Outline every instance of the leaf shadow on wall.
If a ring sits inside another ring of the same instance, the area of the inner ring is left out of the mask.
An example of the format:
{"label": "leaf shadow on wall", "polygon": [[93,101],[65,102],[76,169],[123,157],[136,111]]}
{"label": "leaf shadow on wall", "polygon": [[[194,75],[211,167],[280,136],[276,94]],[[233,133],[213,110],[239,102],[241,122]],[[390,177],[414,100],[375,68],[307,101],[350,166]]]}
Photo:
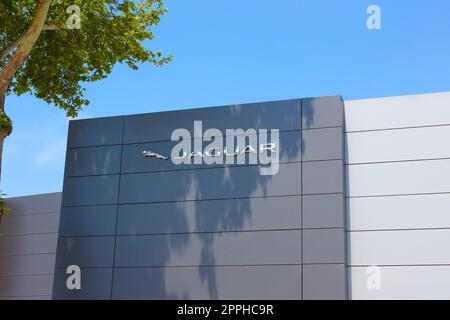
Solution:
{"label": "leaf shadow on wall", "polygon": [[[219,268],[234,268],[227,265],[242,265],[236,258],[238,254],[245,262],[245,253],[240,248],[231,246],[229,251],[224,243],[233,243],[233,239],[252,228],[252,220],[258,213],[252,207],[252,199],[273,195],[285,183],[275,176],[262,176],[258,165],[237,166],[228,164],[223,168],[208,168],[204,166],[196,170],[192,169],[180,171],[171,171],[152,173],[146,176],[148,183],[147,189],[142,189],[137,197],[147,197],[165,199],[172,202],[164,204],[141,204],[147,223],[157,224],[157,234],[138,235],[118,236],[116,255],[116,267],[120,267],[115,272],[115,287],[112,298],[185,299],[215,299],[228,298],[219,291],[218,276]],[[282,132],[280,134],[280,163],[298,162],[303,150],[300,139],[294,144],[283,144]],[[293,112],[281,111],[270,121],[298,128],[300,119],[292,116]],[[267,107],[263,105],[254,120],[254,128],[259,128],[267,114]],[[311,125],[314,119],[314,108],[305,108],[303,112],[303,121]],[[243,106],[235,106],[229,109],[233,117],[239,120]],[[135,278],[130,280],[126,268],[136,268]],[[300,108],[300,100],[293,100],[293,108]],[[225,273],[221,273],[220,281],[225,281]],[[298,182],[300,185],[300,171]],[[158,221],[153,220],[158,216]]]}

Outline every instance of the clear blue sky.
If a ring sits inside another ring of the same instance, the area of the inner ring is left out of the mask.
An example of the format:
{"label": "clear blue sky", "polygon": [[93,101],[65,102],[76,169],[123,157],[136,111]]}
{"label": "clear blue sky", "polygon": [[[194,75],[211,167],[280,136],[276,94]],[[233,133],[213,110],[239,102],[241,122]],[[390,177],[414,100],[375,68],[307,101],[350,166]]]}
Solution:
{"label": "clear blue sky", "polygon": [[[171,64],[161,68],[146,65],[136,72],[129,70],[124,66],[117,66],[110,78],[88,86],[87,95],[92,104],[80,115],[85,118],[260,101],[338,94],[347,99],[378,97],[444,91],[450,91],[450,0],[371,0],[281,0],[277,1],[255,0],[165,0],[169,11],[155,31],[156,39],[147,44],[152,48],[161,49],[176,58]],[[61,191],[62,185],[68,121],[63,112],[50,105],[29,96],[7,98],[7,112],[14,121],[15,128],[12,136],[7,139],[4,156],[2,190],[9,196]],[[378,4],[382,10],[382,30],[368,30],[366,26],[366,9],[371,4]]]}

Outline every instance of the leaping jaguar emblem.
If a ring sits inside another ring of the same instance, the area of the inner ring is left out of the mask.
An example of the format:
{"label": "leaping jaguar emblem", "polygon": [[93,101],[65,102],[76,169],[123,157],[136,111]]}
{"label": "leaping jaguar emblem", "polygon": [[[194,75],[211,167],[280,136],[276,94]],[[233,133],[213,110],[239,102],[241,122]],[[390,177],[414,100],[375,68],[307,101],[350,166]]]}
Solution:
{"label": "leaping jaguar emblem", "polygon": [[169,158],[158,153],[157,153],[150,151],[143,151],[144,158],[145,157],[150,158],[154,158],[160,160],[168,160]]}

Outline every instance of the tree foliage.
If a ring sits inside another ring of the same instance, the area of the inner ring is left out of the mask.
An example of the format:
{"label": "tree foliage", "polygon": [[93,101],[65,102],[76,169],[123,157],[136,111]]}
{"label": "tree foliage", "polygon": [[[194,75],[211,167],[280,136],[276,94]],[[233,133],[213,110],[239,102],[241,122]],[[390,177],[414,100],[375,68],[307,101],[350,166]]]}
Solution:
{"label": "tree foliage", "polygon": [[[29,93],[46,102],[57,106],[65,110],[69,116],[75,117],[81,108],[90,103],[84,96],[84,84],[107,78],[116,63],[125,63],[134,70],[138,69],[138,64],[147,62],[160,66],[170,61],[171,57],[166,57],[159,51],[154,51],[144,47],[144,42],[155,38],[151,27],[158,24],[162,15],[166,13],[162,0],[143,0],[139,2],[130,0],[52,0],[50,6],[43,30],[28,57],[18,70],[9,84],[8,91],[18,95]],[[30,26],[37,0],[1,0],[0,5],[0,50],[19,42]],[[66,10],[70,5],[77,5],[80,9],[81,29],[67,29],[67,23],[71,13]],[[11,51],[0,60],[0,73],[7,61],[14,51]]]}

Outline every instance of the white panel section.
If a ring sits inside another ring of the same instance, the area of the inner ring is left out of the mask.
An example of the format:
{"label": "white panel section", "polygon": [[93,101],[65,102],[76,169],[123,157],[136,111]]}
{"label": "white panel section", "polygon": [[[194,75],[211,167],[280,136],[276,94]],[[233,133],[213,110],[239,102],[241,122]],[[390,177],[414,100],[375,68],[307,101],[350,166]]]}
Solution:
{"label": "white panel section", "polygon": [[431,161],[425,161],[394,163],[381,163],[375,164],[353,165],[347,166],[348,176],[348,194],[350,197],[359,196],[382,195],[450,192],[450,160],[433,160]]}
{"label": "white panel section", "polygon": [[399,196],[391,197],[353,198],[347,199],[347,207],[350,213],[348,221],[350,230],[369,230],[392,229],[434,228],[450,228],[450,194],[434,194],[430,195]]}
{"label": "white panel section", "polygon": [[450,229],[444,229],[442,230],[418,230],[394,231],[350,232],[350,265],[416,265],[439,264],[450,264],[450,251],[449,247],[450,241]]}
{"label": "white panel section", "polygon": [[382,98],[361,100],[345,101],[345,119],[346,131],[350,132],[352,131],[369,130],[393,128],[450,124],[450,92],[439,93]]}
{"label": "white panel section", "polygon": [[450,139],[450,124],[449,126],[431,127],[377,131],[347,133],[346,140],[347,157],[346,162],[350,164],[357,163],[410,160],[444,158],[450,158],[450,149],[447,144]]}
{"label": "white panel section", "polygon": [[352,299],[446,299],[450,299],[450,266],[402,266],[400,267],[380,267],[381,285],[379,290],[368,290],[367,282],[369,275],[366,267],[350,267]]}

